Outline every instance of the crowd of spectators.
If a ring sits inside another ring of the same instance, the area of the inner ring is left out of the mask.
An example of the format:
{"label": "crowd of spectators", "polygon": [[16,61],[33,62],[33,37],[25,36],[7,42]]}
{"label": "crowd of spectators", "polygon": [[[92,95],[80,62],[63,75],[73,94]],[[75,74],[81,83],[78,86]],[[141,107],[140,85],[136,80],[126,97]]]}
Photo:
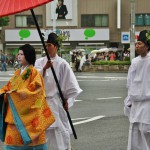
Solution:
{"label": "crowd of spectators", "polygon": [[126,58],[130,58],[130,52],[128,51],[123,51],[125,52],[120,51],[116,51],[116,52],[111,51],[109,52],[96,53],[95,58],[93,55],[91,58],[91,62],[103,60],[102,61],[106,60],[104,61],[117,61],[115,60],[124,61],[128,59]]}
{"label": "crowd of spectators", "polygon": [[75,71],[80,72],[82,71],[82,66],[85,65],[89,65],[93,62],[98,61],[125,61],[130,59],[130,52],[126,50],[127,51],[122,52],[124,51],[120,51],[112,52],[114,51],[106,52],[96,53],[95,56],[88,54],[86,54],[86,55],[81,52],[73,52],[72,55],[72,60],[71,58],[72,64],[72,68],[76,69],[75,70]]}

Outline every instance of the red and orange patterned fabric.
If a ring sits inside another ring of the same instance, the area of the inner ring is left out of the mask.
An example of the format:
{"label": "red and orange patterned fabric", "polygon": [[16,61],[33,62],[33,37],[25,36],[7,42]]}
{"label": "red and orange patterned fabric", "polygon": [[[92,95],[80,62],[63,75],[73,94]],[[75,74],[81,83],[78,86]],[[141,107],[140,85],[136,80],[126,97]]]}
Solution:
{"label": "red and orange patterned fabric", "polygon": [[[12,100],[15,106],[21,120],[22,120],[23,124],[27,131],[32,141],[31,146],[39,145],[45,143],[46,143],[45,131],[55,120],[50,108],[49,107],[45,98],[45,94],[44,85],[43,79],[39,72],[31,65],[20,75],[20,70],[17,70],[14,75],[10,80],[0,91],[0,93],[5,93],[9,92]],[[8,124],[6,131],[5,142],[6,145],[15,145],[19,146],[23,145],[23,142],[19,133],[19,132],[15,126],[15,125],[12,113],[6,96],[4,101],[8,104],[7,107],[6,117],[5,120]]]}

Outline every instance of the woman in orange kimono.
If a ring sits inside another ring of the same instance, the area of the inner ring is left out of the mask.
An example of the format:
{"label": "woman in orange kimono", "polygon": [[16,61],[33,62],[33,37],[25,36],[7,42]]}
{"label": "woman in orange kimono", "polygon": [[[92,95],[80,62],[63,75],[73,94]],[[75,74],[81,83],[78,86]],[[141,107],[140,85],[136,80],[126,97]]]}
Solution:
{"label": "woman in orange kimono", "polygon": [[14,75],[6,85],[0,90],[0,94],[5,93],[4,98],[6,112],[5,115],[5,123],[7,124],[4,142],[4,150],[41,150],[47,150],[45,130],[55,121],[54,117],[46,101],[45,96],[45,91],[43,81],[43,79],[38,71],[33,67],[36,59],[35,50],[30,44],[26,44],[19,48],[18,56],[18,60],[22,66],[21,68],[16,71]]}

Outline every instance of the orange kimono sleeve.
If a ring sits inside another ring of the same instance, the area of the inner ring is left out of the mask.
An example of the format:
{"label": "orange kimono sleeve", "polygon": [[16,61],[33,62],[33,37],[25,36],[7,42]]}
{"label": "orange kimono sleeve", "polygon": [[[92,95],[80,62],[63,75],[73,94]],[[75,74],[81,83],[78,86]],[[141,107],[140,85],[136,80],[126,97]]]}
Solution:
{"label": "orange kimono sleeve", "polygon": [[5,93],[8,91],[9,91],[10,83],[9,81],[7,84],[0,89],[0,94]]}

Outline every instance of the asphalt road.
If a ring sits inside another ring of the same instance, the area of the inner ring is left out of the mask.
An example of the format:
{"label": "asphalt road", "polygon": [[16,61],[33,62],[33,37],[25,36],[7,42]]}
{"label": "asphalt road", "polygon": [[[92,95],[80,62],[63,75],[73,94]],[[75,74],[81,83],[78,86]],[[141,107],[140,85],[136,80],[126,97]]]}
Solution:
{"label": "asphalt road", "polygon": [[127,150],[128,130],[129,124],[128,119],[124,116],[123,111],[123,101],[127,94],[126,84],[126,80],[127,74],[125,73],[75,73],[81,88],[84,90],[77,99],[82,101],[77,101],[71,109],[70,112],[71,115],[74,120],[75,126],[76,131],[78,136],[78,140],[75,140],[72,135],[72,146],[74,150]]}
{"label": "asphalt road", "polygon": [[[74,125],[78,138],[79,139],[75,140],[72,134],[71,141],[73,150],[126,150],[127,148],[128,132],[129,124],[128,119],[124,116],[123,111],[123,103],[124,99],[127,95],[126,82],[127,73],[75,73],[80,86],[84,90],[78,97],[74,105],[70,110],[70,114],[73,121]],[[9,71],[10,72],[0,72],[0,87],[2,87],[12,75],[14,73]]]}

